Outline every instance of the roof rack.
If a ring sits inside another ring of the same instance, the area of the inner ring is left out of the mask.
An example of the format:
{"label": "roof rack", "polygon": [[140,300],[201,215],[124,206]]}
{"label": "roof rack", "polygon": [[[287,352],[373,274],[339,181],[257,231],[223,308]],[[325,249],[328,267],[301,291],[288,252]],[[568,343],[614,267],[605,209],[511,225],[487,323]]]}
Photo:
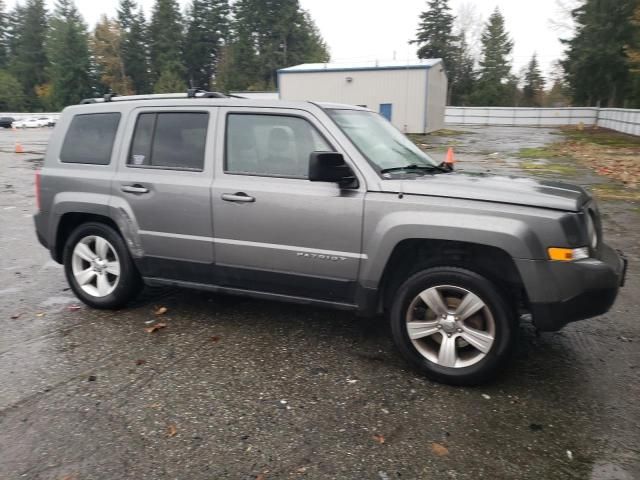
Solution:
{"label": "roof rack", "polygon": [[84,104],[107,103],[121,101],[139,101],[148,100],[171,99],[182,99],[186,98],[193,99],[230,98],[244,98],[236,95],[227,95],[217,92],[211,92],[198,88],[189,88],[186,93],[151,94],[145,95],[136,95],[120,96],[115,93],[109,93],[104,95],[103,98],[90,98],[82,100],[79,104],[86,105]]}

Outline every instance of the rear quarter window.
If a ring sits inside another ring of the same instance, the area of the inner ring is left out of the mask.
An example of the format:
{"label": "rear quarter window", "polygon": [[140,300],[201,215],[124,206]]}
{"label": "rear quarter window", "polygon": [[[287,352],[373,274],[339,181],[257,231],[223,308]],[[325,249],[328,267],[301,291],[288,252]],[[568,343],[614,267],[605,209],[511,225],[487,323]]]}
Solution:
{"label": "rear quarter window", "polygon": [[90,114],[76,115],[73,119],[66,135],[59,159],[64,163],[71,163],[101,165],[106,165],[110,163],[114,142],[121,117],[121,113],[102,113],[98,114]]}

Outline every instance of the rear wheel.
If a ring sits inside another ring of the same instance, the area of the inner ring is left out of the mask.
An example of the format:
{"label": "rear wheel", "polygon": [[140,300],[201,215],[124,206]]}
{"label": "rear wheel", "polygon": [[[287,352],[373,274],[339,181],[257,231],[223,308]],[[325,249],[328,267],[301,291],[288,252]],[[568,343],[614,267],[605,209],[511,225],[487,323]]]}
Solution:
{"label": "rear wheel", "polygon": [[122,238],[113,228],[101,223],[87,223],[76,228],[67,240],[64,249],[64,264],[66,277],[70,286],[78,298],[91,307],[103,309],[115,309],[123,307],[138,294],[142,285],[141,280]]}
{"label": "rear wheel", "polygon": [[497,287],[487,279],[469,270],[451,267],[439,267],[425,270],[412,276],[398,290],[391,311],[392,330],[395,343],[406,358],[427,376],[439,382],[460,385],[479,384],[493,377],[506,362],[515,342],[517,331],[515,318]]}

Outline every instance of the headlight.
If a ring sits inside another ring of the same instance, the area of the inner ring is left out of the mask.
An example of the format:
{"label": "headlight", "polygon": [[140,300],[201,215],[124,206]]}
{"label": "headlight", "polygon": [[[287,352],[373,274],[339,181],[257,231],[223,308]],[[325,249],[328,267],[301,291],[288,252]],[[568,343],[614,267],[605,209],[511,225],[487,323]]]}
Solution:
{"label": "headlight", "polygon": [[552,247],[548,249],[548,255],[550,260],[555,261],[564,261],[566,262],[578,260],[585,259],[590,257],[589,247],[584,247],[572,249],[568,248],[560,248]]}
{"label": "headlight", "polygon": [[593,216],[593,214],[590,210],[586,215],[588,239],[589,239],[589,244],[592,250],[596,250],[598,246],[598,235]]}

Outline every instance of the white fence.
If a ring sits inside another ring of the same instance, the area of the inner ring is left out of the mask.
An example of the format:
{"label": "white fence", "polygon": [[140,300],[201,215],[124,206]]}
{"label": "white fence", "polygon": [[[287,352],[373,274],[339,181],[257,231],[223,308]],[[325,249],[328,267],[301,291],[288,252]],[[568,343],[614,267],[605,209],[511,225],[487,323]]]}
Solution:
{"label": "white fence", "polygon": [[584,107],[580,108],[536,108],[514,107],[446,107],[445,123],[449,124],[470,125],[530,126],[550,127],[568,125],[577,125],[581,123],[585,125],[595,125],[634,135],[640,135],[640,110],[630,109]]}

